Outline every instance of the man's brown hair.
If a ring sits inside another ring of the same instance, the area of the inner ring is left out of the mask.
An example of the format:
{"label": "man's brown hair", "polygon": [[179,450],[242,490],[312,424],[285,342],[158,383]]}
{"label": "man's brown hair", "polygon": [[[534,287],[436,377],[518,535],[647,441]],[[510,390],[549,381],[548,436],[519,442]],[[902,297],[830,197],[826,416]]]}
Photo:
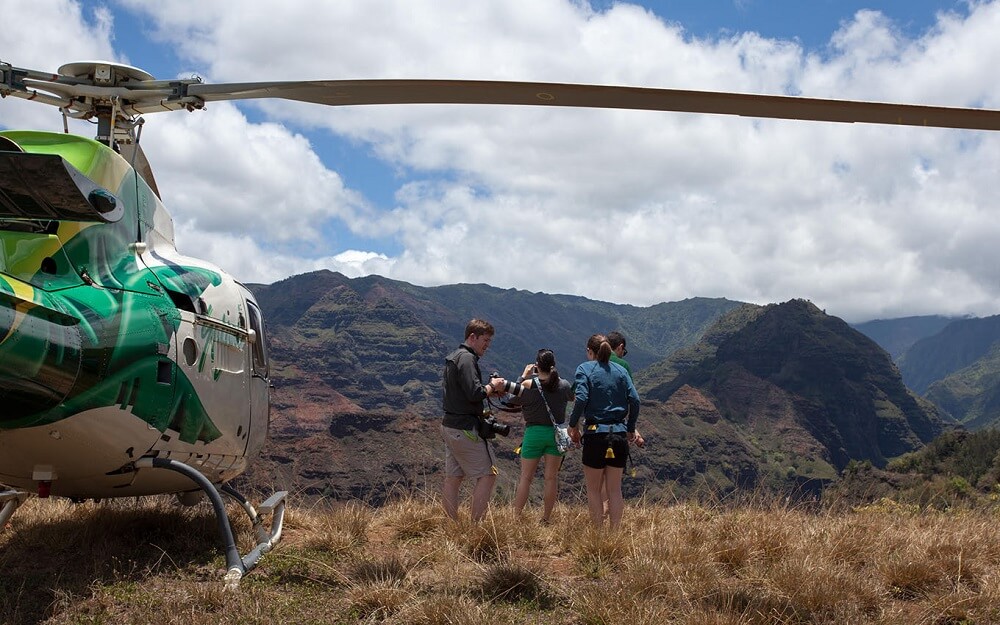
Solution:
{"label": "man's brown hair", "polygon": [[467,338],[471,335],[479,336],[484,335],[492,336],[496,333],[494,327],[488,322],[482,319],[474,318],[468,322],[465,331],[465,338]]}

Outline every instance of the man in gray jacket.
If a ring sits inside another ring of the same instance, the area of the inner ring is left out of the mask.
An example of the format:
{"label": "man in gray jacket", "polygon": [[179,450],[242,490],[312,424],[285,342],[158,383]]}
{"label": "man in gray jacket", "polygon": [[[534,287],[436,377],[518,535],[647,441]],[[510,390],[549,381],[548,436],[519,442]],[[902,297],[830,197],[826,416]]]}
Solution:
{"label": "man in gray jacket", "polygon": [[451,519],[457,519],[459,491],[464,478],[468,477],[476,480],[472,495],[471,516],[476,521],[482,519],[488,508],[498,474],[491,445],[479,434],[479,424],[484,412],[484,403],[488,396],[505,394],[509,384],[502,378],[494,378],[484,385],[478,363],[489,347],[495,332],[492,324],[480,319],[473,319],[466,326],[464,342],[445,359],[442,390],[443,416],[441,430],[445,445],[445,474],[442,497],[445,512]]}

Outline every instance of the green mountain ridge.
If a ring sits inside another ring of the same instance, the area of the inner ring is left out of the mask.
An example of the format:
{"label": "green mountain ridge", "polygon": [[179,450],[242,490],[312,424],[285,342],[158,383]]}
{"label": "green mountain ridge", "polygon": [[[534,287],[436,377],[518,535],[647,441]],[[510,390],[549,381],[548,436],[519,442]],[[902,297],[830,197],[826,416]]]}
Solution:
{"label": "green mountain ridge", "polygon": [[727,421],[744,424],[754,437],[762,454],[793,455],[814,466],[817,473],[839,472],[852,460],[866,460],[883,467],[888,459],[921,447],[946,429],[946,421],[933,405],[915,396],[903,384],[887,353],[871,340],[838,318],[830,317],[803,299],[760,307],[746,305],[722,317],[700,343],[680,351],[637,377],[645,399],[668,401],[682,388],[695,388],[707,398]]}
{"label": "green mountain ridge", "polygon": [[971,431],[990,427],[996,427],[1000,422],[1000,343],[994,343],[986,354],[968,366],[930,384],[925,397],[937,405]]}
{"label": "green mountain ridge", "polygon": [[920,340],[913,344],[898,360],[898,365],[907,385],[917,393],[925,393],[933,382],[940,380],[970,365],[987,355],[991,348],[1000,338],[1000,315],[982,318],[957,320],[947,325],[938,333]]}
{"label": "green mountain ridge", "polygon": [[974,430],[1000,426],[1000,316],[954,320],[938,333],[915,342],[899,359],[899,367],[904,379],[909,386],[935,404],[964,427]]}
{"label": "green mountain ridge", "polygon": [[915,316],[891,319],[879,319],[856,324],[853,327],[875,341],[885,349],[894,360],[903,355],[913,344],[922,339],[935,335],[950,323],[959,318],[939,315]]}

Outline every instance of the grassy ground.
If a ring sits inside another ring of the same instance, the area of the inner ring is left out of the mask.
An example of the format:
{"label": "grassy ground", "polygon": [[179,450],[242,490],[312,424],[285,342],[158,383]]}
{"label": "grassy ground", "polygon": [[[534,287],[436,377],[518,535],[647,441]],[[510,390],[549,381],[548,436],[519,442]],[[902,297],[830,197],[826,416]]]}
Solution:
{"label": "grassy ground", "polygon": [[[207,503],[190,509],[175,508],[170,499],[75,505],[58,501],[31,500],[17,512],[0,536],[0,623],[16,625],[31,623],[390,623],[483,625],[493,623],[596,624],[879,623],[1000,623],[1000,514],[989,508],[946,512],[917,510],[887,503],[841,512],[820,512],[779,505],[709,506],[692,504],[652,505],[630,502],[621,532],[593,532],[581,505],[559,506],[552,525],[541,525],[536,509],[519,518],[507,507],[497,506],[482,525],[447,521],[435,500],[415,495],[375,509],[356,502],[323,509],[293,502],[286,516],[284,539],[233,592],[224,591],[215,522]],[[245,553],[252,542],[244,514],[235,506],[231,511]]]}

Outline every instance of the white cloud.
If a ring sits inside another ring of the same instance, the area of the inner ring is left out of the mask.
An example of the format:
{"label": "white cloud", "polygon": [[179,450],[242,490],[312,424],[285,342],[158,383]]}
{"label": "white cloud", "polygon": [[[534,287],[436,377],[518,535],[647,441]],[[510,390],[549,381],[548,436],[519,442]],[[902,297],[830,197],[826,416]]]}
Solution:
{"label": "white cloud", "polygon": [[214,103],[204,112],[156,117],[157,124],[144,132],[143,144],[152,162],[161,192],[176,221],[189,222],[196,229],[212,232],[236,232],[250,234],[257,242],[314,244],[322,239],[324,224],[333,219],[353,221],[366,210],[358,194],[345,188],[339,175],[322,164],[305,137],[274,123],[251,123],[230,103]]}
{"label": "white cloud", "polygon": [[[270,281],[324,266],[351,275],[376,273],[421,284],[476,282],[644,305],[693,296],[721,296],[764,303],[802,296],[849,320],[931,313],[995,314],[1000,304],[1000,268],[994,260],[993,182],[1000,165],[1000,138],[997,134],[639,112],[448,106],[385,106],[344,109],[270,103],[263,109],[274,123],[255,123],[230,104],[212,104],[206,112],[152,116],[143,140],[176,220],[180,247],[205,254],[246,281]],[[774,93],[999,108],[1000,94],[993,65],[1000,56],[1000,2],[972,3],[969,15],[941,14],[936,27],[913,40],[878,12],[862,11],[835,31],[822,54],[751,33],[716,39],[693,39],[677,24],[625,3],[600,13],[570,0],[325,3],[244,1],[239,11],[209,2],[121,0],[160,26],[155,36],[183,58],[177,74],[196,72],[215,81],[241,81],[393,77],[534,80]],[[330,135],[315,130],[325,128],[358,143],[359,159],[375,155],[397,174],[394,205],[378,209],[313,152]],[[64,37],[75,32],[94,49],[71,59],[112,55],[110,23],[51,1],[29,5],[46,10]],[[59,65],[64,51],[25,40],[5,52],[17,64]],[[393,236],[402,252],[361,251],[347,236]]]}
{"label": "white cloud", "polygon": [[252,236],[223,233],[211,233],[199,228],[192,228],[190,224],[182,224],[177,228],[178,249],[184,254],[201,258],[208,258],[221,267],[239,277],[242,281],[268,284],[290,276],[325,269],[339,272],[349,277],[358,277],[371,274],[389,275],[394,261],[383,255],[369,252],[350,250],[331,256],[309,258],[277,252],[264,248]]}

